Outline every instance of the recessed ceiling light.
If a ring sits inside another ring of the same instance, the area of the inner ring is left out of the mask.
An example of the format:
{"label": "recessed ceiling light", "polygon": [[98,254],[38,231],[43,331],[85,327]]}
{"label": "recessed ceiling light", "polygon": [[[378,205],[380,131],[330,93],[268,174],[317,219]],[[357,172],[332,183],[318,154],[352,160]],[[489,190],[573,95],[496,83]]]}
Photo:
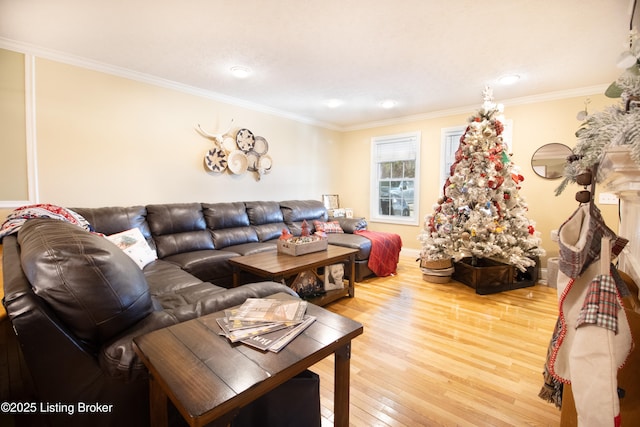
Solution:
{"label": "recessed ceiling light", "polygon": [[385,109],[390,109],[396,107],[398,104],[398,102],[394,100],[389,99],[389,100],[380,101],[379,106]]}
{"label": "recessed ceiling light", "polygon": [[344,101],[343,101],[339,99],[330,99],[325,102],[325,105],[330,108],[336,108],[344,104]]}
{"label": "recessed ceiling light", "polygon": [[251,74],[251,69],[247,67],[241,66],[234,66],[230,68],[230,71],[234,77],[241,79],[243,79],[247,77]]}
{"label": "recessed ceiling light", "polygon": [[520,76],[516,74],[508,74],[510,75],[505,75],[499,78],[498,82],[503,85],[510,85],[515,83],[520,80]]}

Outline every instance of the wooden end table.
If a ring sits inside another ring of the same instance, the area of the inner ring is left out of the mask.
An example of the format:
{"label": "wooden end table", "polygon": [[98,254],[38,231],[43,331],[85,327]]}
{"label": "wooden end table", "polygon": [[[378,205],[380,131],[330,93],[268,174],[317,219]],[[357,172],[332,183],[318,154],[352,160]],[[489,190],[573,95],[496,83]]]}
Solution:
{"label": "wooden end table", "polygon": [[326,250],[295,256],[271,251],[236,257],[228,259],[233,267],[233,287],[239,286],[239,277],[241,270],[266,279],[282,283],[287,278],[302,272],[319,268],[342,262],[347,262],[349,274],[348,286],[343,289],[328,291],[325,295],[310,299],[314,304],[322,306],[344,296],[355,297],[355,255],[359,250],[329,244]]}
{"label": "wooden end table", "polygon": [[[219,335],[220,329],[215,319],[224,316],[223,312],[214,313],[152,332],[134,339],[133,347],[150,372],[150,406],[151,426],[166,426],[168,422],[167,409],[168,396],[190,426],[199,427],[215,421],[217,425],[227,425],[242,407],[300,373],[331,354],[335,354],[334,425],[347,427],[349,423],[349,401],[351,340],[364,332],[362,324],[309,303],[307,313],[317,317],[316,321],[278,353],[259,351],[240,343],[232,344],[224,337]],[[279,298],[292,298],[285,294],[275,294]]]}

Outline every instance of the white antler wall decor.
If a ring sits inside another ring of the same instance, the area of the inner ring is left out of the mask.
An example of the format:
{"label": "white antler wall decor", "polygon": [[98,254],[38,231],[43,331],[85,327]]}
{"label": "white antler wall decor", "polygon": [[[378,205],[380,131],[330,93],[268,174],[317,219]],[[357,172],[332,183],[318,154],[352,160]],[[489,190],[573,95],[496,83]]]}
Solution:
{"label": "white antler wall decor", "polygon": [[207,138],[214,140],[217,144],[222,144],[223,140],[225,136],[226,135],[230,134],[232,130],[233,119],[232,119],[228,128],[226,131],[217,133],[211,133],[207,132],[202,128],[200,124],[197,124],[196,129],[201,135]]}
{"label": "white antler wall decor", "polygon": [[272,160],[268,153],[268,143],[264,137],[256,136],[247,128],[235,129],[230,125],[226,131],[214,133],[205,131],[198,123],[195,130],[202,136],[214,142],[214,148],[207,151],[204,157],[205,166],[212,172],[221,173],[228,169],[232,174],[242,174],[248,171],[255,172],[258,181],[264,175],[270,172],[272,165]]}

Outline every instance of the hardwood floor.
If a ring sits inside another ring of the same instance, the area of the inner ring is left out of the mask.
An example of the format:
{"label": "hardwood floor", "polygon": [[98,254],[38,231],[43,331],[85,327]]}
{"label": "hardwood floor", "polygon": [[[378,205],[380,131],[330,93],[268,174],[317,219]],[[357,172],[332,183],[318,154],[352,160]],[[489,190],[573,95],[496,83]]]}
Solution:
{"label": "hardwood floor", "polygon": [[[432,284],[424,281],[416,262],[402,258],[396,277],[369,279],[356,284],[355,299],[344,298],[325,307],[364,324],[364,334],[353,341],[351,365],[351,426],[559,426],[560,411],[537,396],[542,384],[542,371],[548,345],[557,316],[556,290],[541,285],[487,296],[476,295],[473,289],[458,283]],[[326,359],[311,368],[321,376],[321,396],[323,425],[332,425],[333,379],[333,360]]]}
{"label": "hardwood floor", "polygon": [[[557,316],[556,289],[538,286],[485,296],[476,295],[472,289],[458,283],[432,284],[424,281],[416,261],[402,258],[396,277],[372,278],[356,284],[356,298],[342,298],[326,308],[364,323],[364,334],[352,341],[350,425],[358,426],[559,426],[561,413],[552,405],[536,397],[542,384],[541,374],[547,347]],[[333,359],[326,359],[311,368],[321,376],[321,397],[323,425],[333,425]],[[0,356],[0,370],[8,368]],[[0,344],[0,352],[8,351]],[[0,425],[7,421],[0,417]]]}

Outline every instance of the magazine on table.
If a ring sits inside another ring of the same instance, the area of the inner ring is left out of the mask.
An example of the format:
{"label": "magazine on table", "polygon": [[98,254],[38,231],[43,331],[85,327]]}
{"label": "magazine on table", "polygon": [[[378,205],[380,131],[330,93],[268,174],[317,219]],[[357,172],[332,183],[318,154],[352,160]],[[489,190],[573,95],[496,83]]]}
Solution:
{"label": "magazine on table", "polygon": [[[259,321],[238,319],[238,309],[228,309],[224,311],[225,315],[226,322],[226,326],[228,330],[232,331],[249,328],[255,328],[253,327],[269,324],[270,322]],[[271,322],[274,323],[278,323],[276,322]]]}
{"label": "magazine on table", "polygon": [[301,333],[317,319],[313,316],[307,315],[301,323],[286,327],[282,329],[267,333],[253,336],[241,340],[241,342],[257,349],[265,351],[278,352]]}
{"label": "magazine on table", "polygon": [[218,318],[216,320],[222,330],[222,334],[228,338],[232,342],[237,342],[252,336],[259,335],[286,328],[290,326],[293,326],[298,323],[288,323],[284,322],[276,323],[267,323],[260,325],[247,328],[232,330],[228,329],[228,324],[229,320],[226,318]]}
{"label": "magazine on table", "polygon": [[229,316],[229,320],[236,321],[289,322],[302,320],[308,304],[306,301],[298,300],[284,300],[264,298],[249,298]]}
{"label": "magazine on table", "polygon": [[229,309],[224,311],[225,316],[215,319],[221,330],[220,334],[226,337],[232,343],[241,342],[259,350],[277,352],[283,348],[310,325],[317,318],[305,314],[308,304],[305,300],[282,300],[266,298],[249,298],[239,308]]}

